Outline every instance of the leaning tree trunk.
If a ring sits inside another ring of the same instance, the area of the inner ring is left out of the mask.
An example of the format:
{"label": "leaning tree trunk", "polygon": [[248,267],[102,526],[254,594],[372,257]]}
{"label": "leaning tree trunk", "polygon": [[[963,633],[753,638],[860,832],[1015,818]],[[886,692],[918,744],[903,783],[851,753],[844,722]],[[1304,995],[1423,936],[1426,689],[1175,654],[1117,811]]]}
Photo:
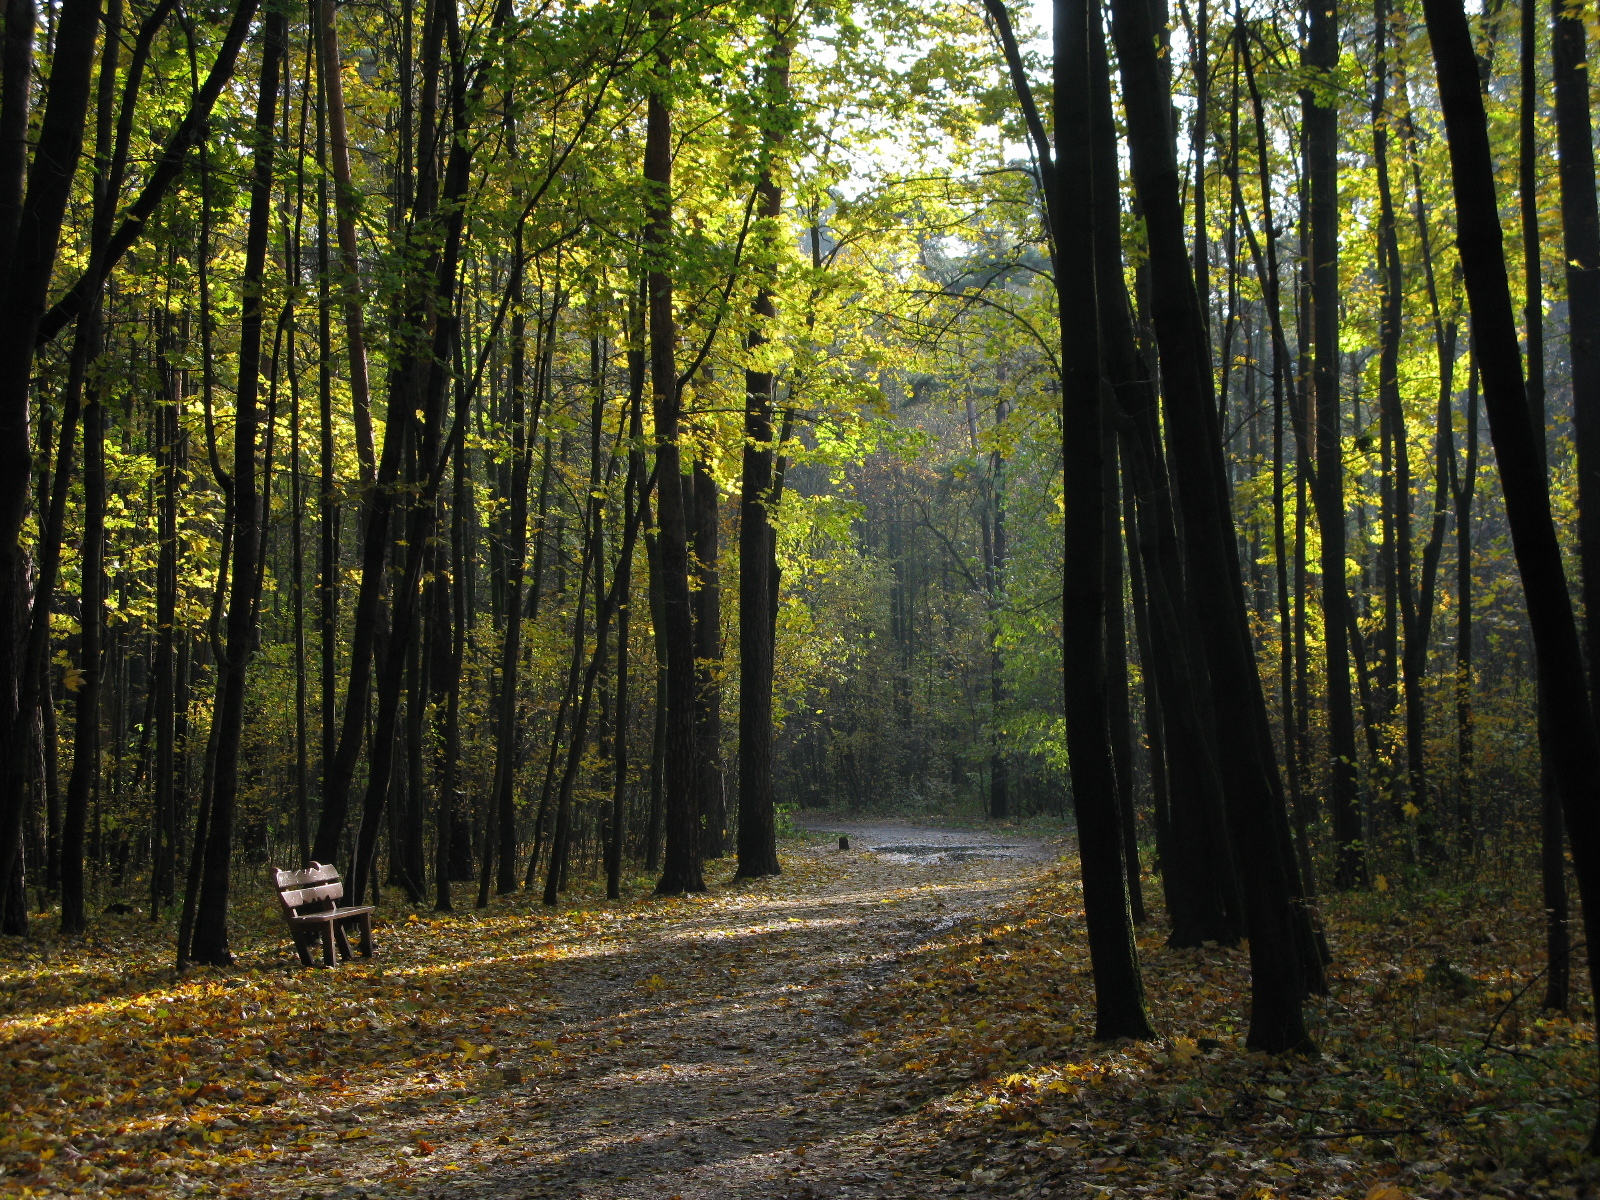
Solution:
{"label": "leaning tree trunk", "polygon": [[1116,0],[1113,32],[1120,61],[1133,174],[1145,211],[1152,282],[1152,309],[1162,367],[1169,446],[1184,517],[1187,578],[1202,632],[1213,701],[1218,711],[1240,717],[1218,721],[1219,765],[1224,774],[1229,830],[1239,862],[1250,864],[1241,879],[1251,959],[1252,995],[1249,1047],[1272,1053],[1311,1048],[1299,1000],[1317,979],[1297,925],[1295,898],[1298,876],[1289,842],[1277,765],[1261,727],[1265,703],[1246,624],[1237,542],[1229,507],[1208,340],[1184,240],[1178,169],[1171,132],[1170,92],[1149,10],[1140,0]]}
{"label": "leaning tree trunk", "polygon": [[[1473,325],[1474,343],[1512,541],[1523,586],[1550,734],[1552,774],[1561,797],[1586,928],[1593,930],[1600,915],[1600,741],[1595,728],[1579,638],[1552,513],[1542,457],[1530,422],[1499,218],[1494,165],[1471,28],[1459,0],[1424,0],[1424,13],[1435,62],[1451,161],[1460,257]],[[1590,986],[1600,990],[1600,956],[1589,956]],[[1590,1141],[1590,1154],[1600,1148],[1599,1127]]]}
{"label": "leaning tree trunk", "polygon": [[[7,6],[4,93],[0,107],[0,269],[6,285],[0,296],[0,740],[0,881],[9,881],[18,864],[28,800],[27,751],[34,722],[32,711],[21,711],[24,663],[23,620],[27,608],[29,564],[21,539],[33,476],[29,400],[36,336],[56,261],[62,223],[82,147],[100,19],[99,0],[66,0],[56,14],[46,109],[38,127],[31,165],[25,156],[28,127],[27,97],[32,61],[31,33],[20,27],[35,20],[33,7],[25,2]],[[7,932],[23,932],[18,918]],[[26,194],[21,183],[26,168]]]}

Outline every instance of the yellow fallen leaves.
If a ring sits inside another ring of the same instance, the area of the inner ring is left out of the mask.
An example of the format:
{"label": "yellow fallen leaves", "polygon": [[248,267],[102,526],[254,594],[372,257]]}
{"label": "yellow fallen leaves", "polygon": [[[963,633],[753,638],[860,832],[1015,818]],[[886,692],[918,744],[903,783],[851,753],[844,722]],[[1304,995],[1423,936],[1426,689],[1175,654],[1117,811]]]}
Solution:
{"label": "yellow fallen leaves", "polygon": [[[883,1066],[900,1070],[920,1095],[952,1094],[942,1138],[954,1160],[980,1153],[1016,1175],[1056,1176],[1081,1171],[1158,1195],[1217,1194],[1223,1182],[1235,1196],[1299,1194],[1406,1200],[1457,1190],[1571,1194],[1592,1107],[1593,1030],[1589,1020],[1536,1012],[1543,940],[1535,879],[1511,888],[1462,885],[1420,893],[1396,889],[1329,900],[1324,913],[1334,954],[1330,998],[1307,1001],[1308,1021],[1325,1054],[1320,1060],[1274,1059],[1244,1051],[1249,1009],[1247,950],[1240,948],[1171,949],[1157,927],[1141,931],[1140,948],[1155,1043],[1102,1045],[1092,1041],[1093,990],[1077,880],[1061,871],[1031,895],[978,925],[959,926],[907,958],[905,973],[855,1008],[858,1036]],[[1047,1152],[1071,1145],[1074,1154],[1058,1159]]]}
{"label": "yellow fallen leaves", "polygon": [[[556,1006],[544,981],[549,965],[561,959],[605,955],[648,922],[674,920],[688,906],[739,908],[741,894],[798,895],[838,872],[806,855],[784,854],[785,876],[689,899],[653,900],[644,881],[633,881],[633,902],[609,903],[597,897],[552,913],[528,895],[497,900],[489,910],[439,914],[400,911],[376,922],[377,959],[344,963],[332,971],[304,970],[296,963],[274,906],[253,906],[248,888],[240,893],[234,940],[236,967],[177,976],[169,969],[171,929],[136,914],[100,917],[88,937],[67,944],[0,939],[0,1192],[92,1187],[113,1194],[171,1195],[196,1185],[234,1188],[243,1171],[278,1171],[325,1146],[350,1145],[352,1154],[384,1140],[360,1117],[426,1097],[435,1105],[477,1103],[482,1093],[567,1069],[568,1058],[549,1028]],[[407,1148],[413,1156],[433,1155],[436,1143],[419,1140]]]}

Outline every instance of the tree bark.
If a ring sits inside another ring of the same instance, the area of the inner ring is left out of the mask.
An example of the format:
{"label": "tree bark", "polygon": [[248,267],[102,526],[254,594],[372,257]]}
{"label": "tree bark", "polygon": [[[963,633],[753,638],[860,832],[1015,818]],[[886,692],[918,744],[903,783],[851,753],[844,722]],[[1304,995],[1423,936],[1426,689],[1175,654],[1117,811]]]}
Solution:
{"label": "tree bark", "polygon": [[[1595,928],[1600,914],[1600,744],[1596,733],[1578,633],[1550,504],[1547,482],[1529,414],[1498,211],[1493,159],[1471,30],[1459,0],[1424,0],[1424,13],[1436,68],[1450,154],[1457,218],[1457,241],[1473,324],[1474,341],[1511,536],[1522,582],[1551,738],[1553,776],[1561,799],[1586,928]],[[1590,987],[1600,986],[1600,956],[1590,956]],[[1598,1128],[1589,1149],[1600,1149]]]}
{"label": "tree bark", "polygon": [[696,672],[696,713],[697,777],[702,828],[702,857],[707,860],[720,859],[726,852],[727,809],[723,760],[721,749],[722,730],[720,669],[722,664],[720,553],[720,499],[717,483],[707,463],[696,460],[691,477],[693,494],[692,553],[698,588],[693,592]]}
{"label": "tree bark", "polygon": [[[774,600],[770,570],[777,534],[772,522],[774,471],[774,373],[757,359],[746,371],[739,531],[739,652],[740,668],[738,846],[738,878],[753,878],[778,874],[773,770],[773,724],[774,628],[769,616]],[[786,4],[771,29],[772,44],[764,71],[764,124],[761,171],[757,182],[759,226],[755,236],[761,280],[753,306],[753,322],[745,344],[754,358],[769,339],[765,325],[776,318],[773,276],[776,264],[760,256],[774,256],[780,243],[783,195],[772,168],[787,136],[791,34],[784,22],[789,10]]]}
{"label": "tree bark", "polygon": [[672,67],[664,49],[654,63],[658,81],[648,97],[645,159],[647,299],[656,450],[658,545],[665,658],[664,799],[665,856],[656,894],[668,895],[704,891],[698,799],[695,718],[696,696],[692,608],[688,582],[689,560],[687,509],[679,441],[681,400],[675,353],[676,325],[672,304],[672,112],[665,88]]}
{"label": "tree bark", "polygon": [[231,492],[234,521],[232,577],[225,636],[218,665],[216,713],[216,750],[203,869],[200,883],[192,957],[197,963],[231,965],[227,918],[248,664],[255,635],[263,542],[257,456],[258,393],[260,379],[264,280],[272,197],[275,148],[274,124],[283,60],[287,50],[287,20],[281,12],[270,12],[264,22],[258,100],[254,128],[255,150],[243,273],[241,279],[242,307]]}
{"label": "tree bark", "polygon": [[1307,264],[1311,302],[1312,388],[1315,410],[1316,471],[1312,489],[1320,533],[1329,757],[1327,793],[1335,843],[1335,886],[1344,890],[1364,885],[1366,869],[1357,796],[1358,782],[1349,644],[1350,604],[1345,575],[1346,551],[1344,480],[1339,396],[1337,104],[1316,89],[1332,87],[1332,72],[1337,68],[1339,35],[1334,5],[1318,1],[1307,5],[1309,33],[1302,61],[1316,81],[1303,92],[1303,121],[1309,208],[1310,253]]}
{"label": "tree bark", "polygon": [[1184,245],[1178,171],[1171,133],[1170,94],[1149,9],[1139,0],[1119,0],[1113,7],[1115,40],[1120,62],[1132,168],[1146,218],[1152,286],[1152,311],[1161,358],[1169,445],[1184,518],[1186,575],[1202,631],[1213,706],[1241,717],[1216,723],[1232,845],[1241,862],[1251,864],[1241,878],[1253,977],[1249,1047],[1271,1053],[1312,1050],[1300,1005],[1301,995],[1321,981],[1298,929],[1303,914],[1295,911],[1297,884],[1276,764],[1264,726],[1265,706],[1247,627],[1237,544],[1229,508],[1208,341]]}
{"label": "tree bark", "polygon": [[1085,0],[1056,0],[1054,41],[1055,195],[1051,206],[1060,314],[1066,523],[1063,569],[1063,666],[1067,742],[1096,1000],[1096,1039],[1151,1038],[1127,898],[1116,777],[1109,734],[1105,653],[1104,493],[1100,332],[1095,277],[1091,46],[1099,31]]}
{"label": "tree bark", "polygon": [[[33,724],[33,711],[20,711],[25,687],[22,630],[28,595],[28,555],[20,540],[27,514],[33,472],[29,398],[36,338],[56,261],[62,224],[82,149],[100,21],[99,0],[65,0],[55,16],[48,95],[23,193],[18,178],[26,151],[9,139],[28,136],[28,116],[21,90],[31,86],[31,49],[7,7],[6,89],[12,88],[13,69],[18,69],[17,93],[8,92],[0,104],[6,159],[0,167],[0,204],[23,196],[9,244],[0,244],[0,263],[7,265],[5,290],[0,296],[0,736],[5,739],[0,748],[0,880],[10,880],[20,855],[27,802],[27,747]],[[18,6],[17,21],[33,18],[26,4]]]}

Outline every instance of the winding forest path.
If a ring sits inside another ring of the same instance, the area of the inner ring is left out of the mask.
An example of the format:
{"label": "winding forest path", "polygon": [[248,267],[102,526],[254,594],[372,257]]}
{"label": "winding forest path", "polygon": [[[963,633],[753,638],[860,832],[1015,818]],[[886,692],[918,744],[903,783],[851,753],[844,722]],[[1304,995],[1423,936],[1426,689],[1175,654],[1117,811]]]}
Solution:
{"label": "winding forest path", "polygon": [[[832,840],[797,851],[787,885],[718,888],[710,899],[665,905],[669,915],[596,950],[557,959],[543,969],[542,1028],[498,1029],[524,1038],[496,1048],[506,1062],[558,1042],[560,1058],[535,1075],[480,1096],[472,1106],[406,1103],[353,1115],[372,1135],[320,1146],[265,1189],[284,1195],[372,1196],[402,1194],[501,1197],[721,1198],[834,1197],[926,1194],[915,1167],[896,1158],[896,1141],[908,1136],[921,1095],[905,1093],[905,1075],[874,1070],[857,1051],[839,1013],[893,971],[901,954],[1014,896],[1033,883],[1057,853],[1037,840],[891,824],[835,825]],[[850,835],[852,849],[838,850],[837,833]],[[325,1190],[311,1187],[305,1170],[323,1179]]]}

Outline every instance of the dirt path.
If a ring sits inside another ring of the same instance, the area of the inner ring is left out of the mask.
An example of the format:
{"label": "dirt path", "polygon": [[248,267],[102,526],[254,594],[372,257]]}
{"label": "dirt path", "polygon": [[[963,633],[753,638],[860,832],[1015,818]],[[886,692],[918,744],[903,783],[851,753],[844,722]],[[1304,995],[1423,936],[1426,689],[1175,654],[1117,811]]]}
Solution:
{"label": "dirt path", "polygon": [[496,1032],[514,1035],[496,1050],[502,1064],[533,1061],[554,1044],[558,1055],[514,1082],[469,1097],[436,1092],[323,1116],[365,1127],[360,1140],[328,1143],[263,1168],[261,1195],[346,1197],[410,1194],[484,1197],[750,1198],[918,1195],[928,1190],[894,1150],[926,1096],[905,1092],[905,1076],[874,1071],[858,1054],[847,1027],[835,1015],[895,970],[900,954],[1015,894],[1035,880],[1055,854],[1037,840],[881,824],[828,827],[851,838],[849,851],[828,842],[799,851],[787,882],[715,890],[711,898],[661,905],[662,919],[541,967],[543,1018]]}

